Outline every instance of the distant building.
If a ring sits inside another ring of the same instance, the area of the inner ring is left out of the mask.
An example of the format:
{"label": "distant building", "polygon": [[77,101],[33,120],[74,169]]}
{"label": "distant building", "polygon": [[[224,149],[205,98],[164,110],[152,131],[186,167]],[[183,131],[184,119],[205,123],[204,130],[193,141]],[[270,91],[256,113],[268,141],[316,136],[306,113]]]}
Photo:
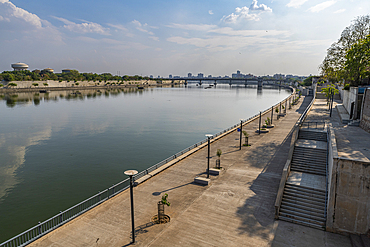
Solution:
{"label": "distant building", "polygon": [[279,79],[277,80],[281,79],[285,79],[285,75],[283,74],[274,74],[273,77],[275,79]]}
{"label": "distant building", "polygon": [[150,78],[153,79],[153,75],[150,75]]}
{"label": "distant building", "polygon": [[239,70],[238,69],[236,74],[234,73],[232,74],[232,78],[245,78],[245,75],[241,74]]}
{"label": "distant building", "polygon": [[188,73],[188,78],[192,78],[192,73]]}
{"label": "distant building", "polygon": [[212,78],[212,75],[208,75],[208,78]]}
{"label": "distant building", "polygon": [[42,70],[45,72],[54,73],[54,70],[50,68],[46,68]]}
{"label": "distant building", "polygon": [[172,75],[170,73],[169,78],[172,79]]}
{"label": "distant building", "polygon": [[204,76],[204,74],[202,73],[198,73],[197,79],[198,78],[203,78]]}
{"label": "distant building", "polygon": [[15,70],[13,71],[18,71],[27,70],[29,67],[27,64],[18,62],[18,63],[11,64],[11,67]]}

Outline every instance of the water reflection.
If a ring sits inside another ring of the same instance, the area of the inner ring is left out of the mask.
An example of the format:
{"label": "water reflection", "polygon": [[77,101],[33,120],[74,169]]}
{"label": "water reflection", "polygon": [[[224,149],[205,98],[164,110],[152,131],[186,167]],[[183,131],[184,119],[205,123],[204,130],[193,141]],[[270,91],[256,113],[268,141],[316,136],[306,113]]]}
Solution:
{"label": "water reflection", "polygon": [[51,126],[46,126],[46,128],[42,130],[34,132],[28,132],[28,130],[17,130],[16,132],[12,132],[0,135],[0,153],[2,154],[0,170],[0,202],[10,191],[14,186],[20,182],[16,175],[17,170],[23,165],[25,161],[25,157],[27,150],[30,146],[39,144],[42,141],[46,140],[50,138],[52,133]]}
{"label": "water reflection", "polygon": [[[152,88],[141,89],[135,88],[109,88],[105,89],[93,89],[77,90],[47,91],[31,92],[9,93],[0,93],[0,100],[5,101],[7,107],[12,108],[18,105],[28,105],[32,104],[37,107],[41,102],[54,101],[58,101],[59,99],[70,100],[78,100],[93,99],[104,95],[106,98],[119,96],[121,94],[143,94],[144,91],[152,90]],[[171,85],[167,87],[172,87]]]}

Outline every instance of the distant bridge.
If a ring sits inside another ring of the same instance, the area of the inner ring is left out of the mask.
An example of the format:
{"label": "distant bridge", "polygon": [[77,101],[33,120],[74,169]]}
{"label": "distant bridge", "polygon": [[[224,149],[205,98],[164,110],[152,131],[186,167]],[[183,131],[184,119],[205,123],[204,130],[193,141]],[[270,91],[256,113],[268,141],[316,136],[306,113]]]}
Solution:
{"label": "distant bridge", "polygon": [[232,85],[234,84],[247,86],[248,85],[258,85],[258,87],[262,87],[264,85],[276,85],[280,86],[285,85],[289,85],[289,83],[287,80],[283,80],[270,78],[266,79],[260,78],[195,78],[183,77],[181,78],[163,78],[166,80],[171,80],[172,82],[179,81],[185,81],[184,85],[186,85],[191,82],[197,83],[197,84],[201,85],[206,82],[211,83],[215,85],[219,82],[220,83]]}

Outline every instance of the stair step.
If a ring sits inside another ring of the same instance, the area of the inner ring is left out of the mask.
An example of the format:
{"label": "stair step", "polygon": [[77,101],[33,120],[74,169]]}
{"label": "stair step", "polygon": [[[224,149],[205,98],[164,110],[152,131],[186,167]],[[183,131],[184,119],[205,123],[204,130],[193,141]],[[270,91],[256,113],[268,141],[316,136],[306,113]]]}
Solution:
{"label": "stair step", "polygon": [[288,209],[285,207],[281,207],[280,210],[281,213],[289,214],[293,216],[304,217],[304,218],[319,222],[325,222],[325,218],[323,217],[319,217],[309,213],[310,212],[299,212],[298,210],[294,210]]}
{"label": "stair step", "polygon": [[325,197],[314,197],[301,194],[293,193],[290,191],[284,191],[284,196],[292,196],[298,198],[309,200],[315,201],[321,203],[325,203]]}
{"label": "stair step", "polygon": [[286,210],[285,212],[287,212],[291,211],[292,213],[295,212],[310,215],[314,217],[317,217],[318,220],[325,220],[325,217],[324,212],[319,212],[306,209],[303,209],[298,207],[294,205],[289,206],[285,204],[282,204],[280,210],[284,209],[283,210],[283,211]]}
{"label": "stair step", "polygon": [[279,219],[293,223],[299,224],[302,225],[307,226],[318,229],[323,230],[325,230],[325,227],[321,225],[315,224],[309,222],[303,221],[296,219],[294,219],[280,215],[279,214]]}
{"label": "stair step", "polygon": [[297,168],[311,170],[315,171],[322,172],[326,173],[326,167],[321,166],[317,165],[305,164],[293,163],[291,166],[291,168]]}
{"label": "stair step", "polygon": [[303,202],[301,201],[288,198],[283,198],[282,203],[282,204],[284,203],[288,203],[296,205],[298,205],[306,207],[311,207],[315,209],[316,210],[323,211],[325,210],[325,206],[323,205],[319,205],[313,204],[309,202]]}
{"label": "stair step", "polygon": [[326,196],[326,192],[325,191],[313,188],[311,188],[299,185],[292,184],[288,182],[287,182],[285,186],[285,189],[290,189],[300,191],[306,192],[313,193],[321,195]]}
{"label": "stair step", "polygon": [[322,176],[326,176],[326,173],[322,172],[318,172],[318,171],[311,170],[300,168],[291,168],[291,171],[299,172],[304,173],[316,175]]}
{"label": "stair step", "polygon": [[326,173],[323,173],[315,171],[302,169],[296,168],[291,168],[291,171],[293,171],[305,173],[317,175],[322,176],[326,176]]}
{"label": "stair step", "polygon": [[303,154],[298,152],[294,152],[293,154],[293,158],[308,159],[313,160],[317,160],[321,161],[326,162],[327,158],[327,156],[325,155],[320,156],[316,154]]}
{"label": "stair step", "polygon": [[282,202],[281,206],[285,205],[287,206],[299,208],[305,210],[311,211],[319,214],[322,214],[323,217],[325,215],[322,207],[320,208],[313,207],[316,205],[307,205],[307,206],[305,205],[297,204],[286,201],[285,201],[283,202]]}
{"label": "stair step", "polygon": [[286,185],[287,186],[294,187],[299,190],[303,190],[314,191],[317,193],[322,193],[326,195],[326,191],[324,190],[308,187],[300,185],[298,185],[287,182]]}
{"label": "stair step", "polygon": [[306,152],[321,153],[326,153],[326,150],[314,148],[308,147],[295,146],[296,149],[298,150],[302,150]]}
{"label": "stair step", "polygon": [[318,198],[324,199],[325,201],[325,195],[316,193],[315,192],[311,192],[296,190],[291,188],[287,188],[287,186],[284,190],[284,194],[285,192],[299,195],[304,195],[313,197]]}
{"label": "stair step", "polygon": [[325,221],[319,221],[304,217],[305,216],[301,216],[290,214],[291,213],[280,212],[280,215],[288,218],[305,222],[313,224],[318,226],[319,227],[324,227],[325,225]]}
{"label": "stair step", "polygon": [[292,165],[294,165],[306,167],[318,168],[321,169],[326,170],[326,164],[314,163],[302,162],[296,161],[292,161]]}
{"label": "stair step", "polygon": [[300,197],[297,197],[289,195],[283,195],[283,200],[286,199],[292,203],[300,203],[304,205],[304,204],[308,205],[313,204],[324,208],[325,210],[325,200],[323,201],[318,201],[304,198]]}

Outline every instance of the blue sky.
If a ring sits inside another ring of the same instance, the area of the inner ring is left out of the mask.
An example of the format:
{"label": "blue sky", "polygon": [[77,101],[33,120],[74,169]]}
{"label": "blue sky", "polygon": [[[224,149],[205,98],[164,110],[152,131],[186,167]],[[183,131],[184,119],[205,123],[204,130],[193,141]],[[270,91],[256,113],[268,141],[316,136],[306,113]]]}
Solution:
{"label": "blue sky", "polygon": [[258,75],[271,75],[278,73],[303,75],[318,74],[318,67],[325,56],[327,48],[340,37],[341,32],[358,16],[370,14],[370,0],[250,0],[246,1],[216,0],[149,1],[145,0],[78,1],[28,0],[0,0],[0,71],[11,70],[10,63],[23,62],[29,64],[31,70],[52,67],[57,73],[66,68],[76,69],[81,72],[112,73],[161,76],[176,75],[185,76],[189,72],[194,74],[229,75],[237,70]]}

